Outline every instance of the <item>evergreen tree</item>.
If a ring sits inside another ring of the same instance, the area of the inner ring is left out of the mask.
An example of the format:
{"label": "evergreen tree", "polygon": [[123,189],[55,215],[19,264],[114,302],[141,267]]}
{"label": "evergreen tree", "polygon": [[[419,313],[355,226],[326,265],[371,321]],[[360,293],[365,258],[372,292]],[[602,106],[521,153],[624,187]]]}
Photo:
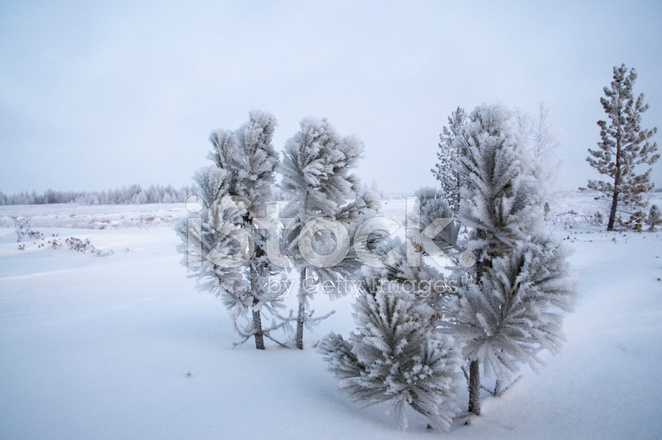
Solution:
{"label": "evergreen tree", "polygon": [[647,218],[647,222],[649,225],[649,231],[653,232],[656,228],[656,226],[662,224],[662,214],[658,205],[652,205],[650,209],[649,214]]}
{"label": "evergreen tree", "polygon": [[457,167],[459,157],[461,156],[461,148],[462,144],[461,140],[463,136],[462,129],[466,119],[465,111],[459,106],[448,118],[448,126],[444,126],[440,135],[439,151],[437,153],[438,161],[435,166],[431,171],[440,184],[446,200],[454,213],[458,213],[460,202],[461,175]]}
{"label": "evergreen tree", "polygon": [[637,75],[633,67],[629,72],[624,63],[619,67],[614,67],[611,88],[604,87],[605,97],[599,99],[610,122],[599,120],[601,140],[596,150],[588,149],[590,154],[587,160],[599,173],[605,175],[609,180],[589,180],[588,187],[603,193],[603,197],[612,200],[607,227],[607,231],[612,231],[616,222],[619,202],[629,206],[644,208],[646,204],[641,195],[652,190],[654,186],[650,181],[651,168],[637,175],[637,166],[642,165],[653,165],[659,158],[656,142],[650,143],[649,139],[657,132],[657,128],[649,129],[641,128],[641,116],[648,108],[648,104],[644,104],[644,94],[634,98],[633,88]]}
{"label": "evergreen tree", "polygon": [[463,149],[464,153],[460,160],[460,169],[465,183],[462,189],[462,202],[459,215],[462,225],[472,227],[470,250],[477,252],[478,268],[513,248],[517,241],[526,239],[543,225],[542,208],[542,198],[540,192],[540,181],[534,176],[532,164],[523,146],[522,138],[516,132],[512,118],[512,112],[503,106],[480,106],[473,111],[465,128],[467,134]]}
{"label": "evergreen tree", "polygon": [[252,111],[248,122],[235,131],[218,130],[211,133],[210,140],[214,148],[208,156],[215,164],[197,172],[195,177],[203,204],[199,214],[194,214],[178,224],[177,231],[183,241],[178,250],[186,255],[182,262],[189,267],[190,276],[198,278],[199,287],[222,297],[224,303],[232,314],[236,331],[245,340],[254,337],[257,349],[264,349],[264,336],[271,338],[270,332],[285,325],[274,321],[268,329],[263,327],[262,318],[266,311],[278,316],[277,309],[282,306],[279,291],[267,289],[268,277],[279,270],[266,255],[266,232],[255,227],[256,220],[265,218],[265,204],[270,201],[270,191],[274,181],[274,173],[278,163],[278,155],[271,143],[277,120],[270,114],[260,111]]}
{"label": "evergreen tree", "polygon": [[448,296],[457,292],[454,281],[445,277],[436,263],[442,262],[443,254],[457,244],[458,227],[455,221],[448,222],[453,215],[440,190],[423,188],[407,201],[407,241],[388,237],[388,233],[398,228],[395,222],[380,224],[378,230],[367,236],[357,234],[354,240],[366,240],[365,246],[375,259],[363,267],[362,294],[355,305],[354,319],[358,327],[347,342],[339,335],[331,334],[321,342],[320,349],[330,368],[340,381],[340,388],[349,392],[353,399],[369,404],[385,401],[390,401],[400,428],[406,428],[405,407],[409,406],[428,417],[435,426],[447,430],[456,409],[450,400],[455,393],[459,358],[453,341],[438,332],[436,323],[442,319],[443,304]]}
{"label": "evergreen tree", "polygon": [[354,400],[368,404],[390,402],[399,428],[404,429],[408,426],[405,410],[407,405],[429,418],[436,427],[448,429],[456,409],[452,400],[456,391],[456,370],[459,360],[458,352],[452,339],[438,332],[432,324],[434,310],[412,294],[402,291],[379,291],[373,295],[369,294],[359,297],[354,307],[357,327],[346,342],[342,336],[331,333],[319,343],[319,348],[330,369],[340,381],[339,387],[349,393]]}
{"label": "evergreen tree", "polygon": [[[332,297],[346,294],[348,283],[338,282],[340,278],[349,279],[360,266],[360,261],[349,247],[349,230],[354,229],[360,219],[373,212],[377,202],[371,194],[361,189],[358,178],[351,172],[363,151],[363,144],[356,136],[341,137],[326,119],[305,118],[300,124],[301,130],[286,142],[281,169],[282,177],[281,188],[289,200],[283,211],[283,217],[292,219],[292,228],[284,234],[288,255],[299,272],[298,310],[295,343],[297,348],[302,349],[304,326],[312,326],[322,318],[313,318],[313,311],[309,310],[317,286],[327,281],[336,287],[332,292],[328,292]],[[313,254],[324,257],[318,260],[311,258],[310,246],[314,250]]]}
{"label": "evergreen tree", "polygon": [[475,252],[477,260],[472,278],[474,282],[461,286],[458,299],[451,300],[446,313],[451,319],[441,323],[445,328],[466,344],[463,353],[469,364],[469,411],[480,415],[480,365],[488,373],[495,373],[498,387],[521,362],[536,363],[536,352],[543,348],[556,350],[562,338],[560,331],[561,315],[554,313],[554,309],[568,310],[574,291],[567,281],[564,250],[543,235],[541,184],[523,146],[522,138],[518,134],[510,111],[502,106],[481,106],[472,112],[464,130],[467,135],[460,167],[464,181],[459,219],[471,229],[469,250]]}
{"label": "evergreen tree", "polygon": [[545,103],[540,102],[536,118],[532,116],[527,112],[518,109],[515,115],[519,134],[523,137],[526,152],[532,159],[534,167],[533,171],[535,176],[541,183],[545,201],[545,213],[550,210],[549,204],[556,190],[558,174],[561,168],[562,162],[558,155],[558,149],[561,144],[557,129],[550,119],[549,110]]}

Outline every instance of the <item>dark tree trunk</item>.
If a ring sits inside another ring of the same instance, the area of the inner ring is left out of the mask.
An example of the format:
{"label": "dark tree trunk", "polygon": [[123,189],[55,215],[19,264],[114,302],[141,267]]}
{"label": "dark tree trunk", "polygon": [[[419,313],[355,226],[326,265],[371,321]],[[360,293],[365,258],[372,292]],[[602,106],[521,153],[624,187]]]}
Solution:
{"label": "dark tree trunk", "polygon": [[480,398],[480,364],[478,360],[474,360],[470,362],[469,375],[469,402],[468,411],[476,415],[480,415],[480,409],[481,405]]}
{"label": "dark tree trunk", "polygon": [[610,212],[609,218],[608,220],[607,231],[613,231],[617,212],[617,205],[619,193],[618,191],[614,191],[612,198],[612,202]]}
{"label": "dark tree trunk", "polygon": [[257,291],[259,285],[258,281],[257,272],[254,266],[252,264],[250,268],[251,276],[251,280],[253,295],[253,321],[254,337],[255,341],[256,349],[263,350],[265,349],[264,342],[264,337],[261,320],[261,314],[259,310],[255,310],[255,306],[259,303],[257,296],[258,292]]}
{"label": "dark tree trunk", "polygon": [[303,333],[304,319],[305,307],[303,301],[300,300],[299,304],[297,321],[296,340],[296,348],[302,350],[303,348]]}
{"label": "dark tree trunk", "polygon": [[[265,349],[263,331],[262,332],[261,314],[259,310],[253,310],[253,316],[254,330],[255,332],[254,337],[255,341],[256,349],[263,350]],[[258,302],[257,298],[254,298],[254,306]]]}
{"label": "dark tree trunk", "polygon": [[297,319],[297,326],[295,340],[297,350],[298,349],[303,349],[303,337],[305,318],[305,294],[304,294],[306,270],[307,269],[303,268],[300,273],[299,300],[299,305]]}
{"label": "dark tree trunk", "polygon": [[615,176],[614,181],[614,192],[612,196],[612,202],[610,211],[610,215],[608,220],[607,231],[613,231],[615,221],[617,212],[617,205],[618,199],[621,189],[621,140],[622,136],[621,134],[620,111],[619,114],[619,119],[616,136]]}

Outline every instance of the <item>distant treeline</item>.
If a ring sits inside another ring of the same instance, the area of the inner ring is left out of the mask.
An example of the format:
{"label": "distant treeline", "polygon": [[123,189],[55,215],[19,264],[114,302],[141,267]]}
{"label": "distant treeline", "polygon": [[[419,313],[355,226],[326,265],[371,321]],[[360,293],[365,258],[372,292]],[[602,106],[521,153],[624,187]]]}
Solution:
{"label": "distant treeline", "polygon": [[172,203],[185,202],[189,196],[196,194],[196,187],[192,185],[177,189],[171,186],[152,185],[144,190],[138,183],[127,187],[103,191],[58,191],[49,189],[42,193],[30,192],[24,192],[8,195],[0,191],[0,205],[29,205],[71,203],[87,205],[112,204],[136,204],[159,203]]}

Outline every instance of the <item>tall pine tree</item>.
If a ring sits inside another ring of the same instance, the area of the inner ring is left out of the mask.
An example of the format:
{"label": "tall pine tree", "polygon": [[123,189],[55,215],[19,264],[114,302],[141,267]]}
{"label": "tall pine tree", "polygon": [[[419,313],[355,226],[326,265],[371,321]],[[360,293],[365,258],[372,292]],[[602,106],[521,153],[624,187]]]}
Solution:
{"label": "tall pine tree", "polygon": [[[301,130],[286,142],[281,170],[282,177],[281,188],[289,200],[283,211],[283,217],[293,219],[292,228],[284,233],[288,256],[299,272],[298,308],[296,322],[295,346],[302,350],[304,326],[313,324],[321,318],[313,318],[310,304],[319,285],[326,282],[335,288],[329,293],[331,297],[345,295],[349,285],[341,280],[350,278],[360,267],[361,263],[349,246],[349,231],[355,229],[357,221],[375,210],[377,202],[372,195],[362,189],[359,180],[351,171],[356,165],[363,151],[363,142],[354,136],[341,137],[326,119],[306,118],[300,122]],[[314,255],[323,256],[318,262]]]}
{"label": "tall pine tree", "polygon": [[233,317],[235,329],[244,341],[254,336],[256,349],[264,349],[264,337],[270,337],[269,333],[286,324],[273,322],[268,328],[263,328],[262,317],[270,311],[277,316],[277,309],[282,307],[280,293],[267,287],[268,277],[279,270],[266,255],[266,232],[255,227],[256,219],[265,218],[265,206],[271,199],[271,188],[274,184],[275,170],[278,164],[278,154],[273,148],[272,139],[276,123],[275,117],[268,113],[260,111],[251,111],[248,122],[235,131],[217,130],[211,133],[210,138],[213,148],[208,157],[214,164],[197,172],[194,179],[198,185],[202,204],[200,211],[192,213],[177,225],[176,230],[182,241],[179,250],[186,255],[182,263],[188,267],[190,277],[197,278],[199,288],[210,291],[221,298]]}
{"label": "tall pine tree", "polygon": [[460,167],[464,183],[459,218],[471,231],[471,240],[468,249],[475,252],[477,261],[471,283],[461,286],[459,298],[451,301],[445,315],[451,318],[440,323],[464,344],[463,354],[469,363],[469,412],[480,414],[481,364],[485,373],[495,372],[498,387],[522,362],[535,363],[535,354],[542,348],[557,349],[562,338],[561,328],[562,311],[569,309],[574,295],[573,287],[567,280],[565,253],[554,241],[544,236],[541,184],[527,155],[509,110],[501,106],[480,106],[472,112],[464,129],[466,135]]}
{"label": "tall pine tree", "polygon": [[657,147],[656,142],[650,143],[649,139],[657,132],[657,128],[645,129],[641,127],[641,116],[649,107],[644,102],[644,95],[640,94],[635,100],[633,90],[637,74],[634,68],[629,71],[623,63],[620,67],[614,67],[611,88],[604,87],[605,97],[599,99],[610,122],[602,120],[597,122],[600,127],[601,140],[595,150],[589,149],[589,155],[586,160],[601,174],[606,176],[608,180],[589,180],[588,187],[603,193],[603,197],[612,200],[607,227],[607,231],[613,231],[618,214],[619,203],[641,208],[647,206],[641,195],[652,190],[654,186],[650,181],[651,167],[639,175],[637,169],[638,165],[653,165],[659,158],[659,154],[655,154]]}

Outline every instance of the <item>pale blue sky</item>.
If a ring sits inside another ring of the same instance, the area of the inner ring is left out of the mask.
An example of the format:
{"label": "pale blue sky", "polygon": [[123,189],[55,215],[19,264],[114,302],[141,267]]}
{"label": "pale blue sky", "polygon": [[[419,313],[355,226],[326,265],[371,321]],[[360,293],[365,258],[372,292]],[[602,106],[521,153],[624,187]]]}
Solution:
{"label": "pale blue sky", "polygon": [[[662,126],[662,3],[658,1],[463,2],[453,1],[364,2],[324,1],[145,2],[137,1],[38,1],[0,2],[0,191],[11,193],[23,190],[99,190],[131,184],[189,184],[195,169],[205,165],[209,131],[218,128],[236,128],[247,119],[248,111],[257,108],[271,112],[280,120],[274,143],[278,149],[298,130],[298,122],[305,116],[327,117],[341,134],[357,134],[366,144],[365,156],[357,173],[368,184],[375,180],[386,192],[412,192],[421,186],[436,184],[429,170],[434,164],[439,134],[450,112],[459,105],[469,110],[479,104],[500,102],[535,112],[539,101],[546,102],[565,142],[559,153],[566,163],[562,182],[570,187],[584,186],[592,171],[584,159],[599,139],[598,119],[605,118],[599,100],[612,75],[612,67],[623,62],[639,71],[636,92],[644,92],[651,107],[644,117],[644,127]],[[662,164],[655,165],[654,182],[662,187]]]}

